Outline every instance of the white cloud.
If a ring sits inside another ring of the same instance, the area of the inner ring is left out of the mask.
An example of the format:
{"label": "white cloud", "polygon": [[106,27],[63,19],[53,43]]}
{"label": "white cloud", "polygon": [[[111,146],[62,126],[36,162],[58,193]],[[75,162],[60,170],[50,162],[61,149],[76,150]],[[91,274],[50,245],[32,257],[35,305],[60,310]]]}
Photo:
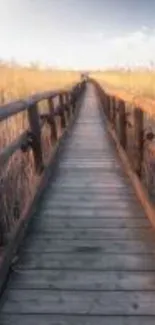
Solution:
{"label": "white cloud", "polygon": [[[151,62],[155,62],[155,30],[143,25],[140,30],[121,36],[116,36],[115,30],[113,37],[108,38],[104,30],[96,30],[92,31],[80,29],[80,25],[75,31],[75,28],[69,30],[66,28],[63,29],[57,18],[56,14],[52,15],[52,11],[43,10],[41,1],[37,1],[37,13],[33,5],[31,0],[0,0],[0,45],[1,49],[0,56],[7,60],[14,58],[22,63],[26,63],[30,61],[39,61],[44,64],[75,68],[100,68],[118,66],[126,66],[128,67],[142,65],[148,66]],[[41,10],[39,9],[41,5]]]}
{"label": "white cloud", "polygon": [[111,64],[122,66],[139,66],[137,65],[148,66],[152,60],[152,62],[155,61],[155,30],[151,30],[145,27],[146,28],[143,27],[142,29],[126,35],[127,36],[117,37],[109,40],[108,39],[106,44],[107,48],[107,52],[109,52],[111,60]]}

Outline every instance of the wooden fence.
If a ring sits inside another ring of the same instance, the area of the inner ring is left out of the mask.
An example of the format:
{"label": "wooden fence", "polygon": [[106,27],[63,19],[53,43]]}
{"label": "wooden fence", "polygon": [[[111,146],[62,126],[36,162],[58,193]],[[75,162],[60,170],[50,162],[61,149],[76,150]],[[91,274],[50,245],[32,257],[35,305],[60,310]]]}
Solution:
{"label": "wooden fence", "polygon": [[155,126],[155,122],[153,118],[146,112],[140,107],[136,107],[126,102],[120,98],[116,97],[104,92],[101,86],[93,80],[93,83],[95,83],[97,90],[102,102],[102,108],[104,111],[105,115],[112,126],[116,133],[120,143],[125,151],[130,161],[132,168],[138,176],[142,182],[145,187],[150,198],[154,203],[155,199],[155,140],[154,142],[155,136],[154,132]]}
{"label": "wooden fence", "polygon": [[[5,245],[9,242],[10,235],[19,222],[22,215],[28,208],[32,201],[32,198],[37,190],[39,180],[47,166],[53,150],[75,112],[76,104],[82,93],[85,87],[85,81],[82,81],[68,90],[60,90],[41,93],[34,95],[27,99],[13,102],[0,107],[0,140],[7,140],[7,134],[13,126],[16,117],[18,117],[24,114],[24,124],[26,128],[21,129],[20,135],[8,144],[0,147],[0,198],[0,247]],[[10,119],[11,123],[9,124]],[[18,132],[18,124],[17,129]]]}

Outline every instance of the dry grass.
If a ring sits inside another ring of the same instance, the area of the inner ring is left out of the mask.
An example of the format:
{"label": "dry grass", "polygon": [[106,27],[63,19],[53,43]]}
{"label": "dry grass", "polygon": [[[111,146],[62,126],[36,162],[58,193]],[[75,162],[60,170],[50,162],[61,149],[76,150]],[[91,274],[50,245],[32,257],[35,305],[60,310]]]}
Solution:
{"label": "dry grass", "polygon": [[155,115],[155,71],[153,68],[151,72],[151,70],[113,70],[109,71],[92,73],[92,77],[96,79],[103,87],[106,91],[116,96],[120,97],[125,101],[131,103],[131,104],[140,106],[143,110],[151,115]]}
{"label": "dry grass", "polygon": [[0,64],[0,103],[11,101],[11,100],[26,97],[32,94],[37,92],[59,88],[66,86],[79,79],[79,73],[77,72],[68,71],[40,70],[36,68],[22,68],[18,66],[14,66],[10,67],[5,64]]}
{"label": "dry grass", "polygon": [[[30,151],[23,154],[19,149],[10,159],[6,167],[0,166],[0,190],[1,194],[0,199],[0,244],[4,243],[4,239],[11,233],[17,222],[23,213],[27,209],[38,183],[38,176],[35,174],[33,157],[31,149]],[[73,83],[79,80],[80,74],[77,72],[64,71],[40,70],[36,68],[23,68],[16,66],[10,67],[4,64],[0,64],[0,104],[6,103],[16,99],[24,98],[37,92],[48,90],[58,89],[70,86]],[[19,136],[22,132],[28,128],[27,112],[24,112],[12,117],[5,121],[0,123],[0,151]],[[46,125],[43,129],[42,136],[43,157],[46,164],[52,151],[52,143],[51,143],[49,126]],[[47,108],[44,101],[39,107],[41,111]]]}
{"label": "dry grass", "polygon": [[93,78],[94,77],[102,83],[105,83],[111,86],[113,86],[119,89],[123,89],[128,91],[137,96],[142,96],[151,98],[155,99],[155,71],[153,70],[137,70],[133,71],[131,70],[124,71],[126,70],[110,70],[112,71],[98,72],[93,74]]}
{"label": "dry grass", "polygon": [[[25,98],[37,92],[49,90],[60,89],[65,87],[69,87],[73,83],[79,80],[80,75],[78,72],[64,71],[40,70],[36,68],[22,68],[18,66],[14,66],[10,67],[4,64],[0,64],[0,104],[9,102],[13,100]],[[26,113],[22,113],[0,124],[0,150],[8,144],[18,136],[28,125]],[[44,105],[44,103],[41,104]]]}

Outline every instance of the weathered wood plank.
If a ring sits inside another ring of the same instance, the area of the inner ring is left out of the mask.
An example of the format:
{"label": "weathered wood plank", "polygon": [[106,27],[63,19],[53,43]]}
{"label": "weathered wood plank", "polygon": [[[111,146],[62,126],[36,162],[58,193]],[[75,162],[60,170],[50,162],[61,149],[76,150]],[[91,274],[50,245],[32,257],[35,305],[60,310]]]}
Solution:
{"label": "weathered wood plank", "polygon": [[101,182],[96,184],[91,180],[86,180],[82,181],[77,179],[68,180],[68,183],[66,180],[66,182],[60,179],[55,182],[55,184],[53,181],[53,185],[56,184],[56,186],[61,185],[61,187],[66,187],[68,188],[74,186],[76,188],[85,188],[87,191],[87,187],[96,188],[101,189],[106,188],[110,188],[108,189],[115,187],[115,188],[119,188],[123,189],[126,188],[126,184],[120,182],[114,183],[111,178],[111,182],[109,179],[107,182]]}
{"label": "weathered wood plank", "polygon": [[[81,200],[77,201],[69,200],[71,201],[59,200],[51,200],[53,201],[48,200],[44,200],[43,205],[48,209],[52,209],[56,207],[61,208],[59,207],[66,208],[74,208],[76,211],[79,207],[80,209],[85,208],[91,208],[95,210],[96,209],[108,209],[109,207],[109,202],[108,202],[105,200],[99,201],[101,202],[91,201],[85,201]],[[112,208],[121,210],[122,209],[128,209],[130,206],[130,202],[126,201],[116,200],[110,202],[110,207]]]}
{"label": "weathered wood plank", "polygon": [[44,199],[55,200],[53,199],[57,200],[59,199],[69,201],[70,199],[73,201],[80,200],[87,201],[92,200],[96,201],[96,202],[105,200],[108,201],[113,201],[117,200],[126,201],[128,200],[128,202],[137,204],[137,200],[134,194],[135,193],[127,193],[119,192],[117,193],[110,190],[108,193],[108,190],[102,191],[91,191],[87,192],[83,191],[73,191],[72,193],[72,190],[59,191],[55,191],[51,189],[46,192],[44,196]]}
{"label": "weathered wood plank", "polygon": [[154,239],[154,232],[152,228],[147,229],[142,229],[134,228],[136,229],[126,228],[96,228],[75,229],[57,228],[51,229],[53,228],[44,228],[40,229],[39,226],[37,228],[37,223],[31,231],[35,230],[37,232],[41,231],[44,232],[49,232],[51,237],[54,239],[68,239],[72,240],[77,239],[91,239],[92,241],[98,239],[126,239],[131,240],[142,239],[147,240]]}
{"label": "weathered wood plank", "polygon": [[41,230],[42,229],[47,229],[51,230],[55,228],[63,228],[61,229],[68,228],[79,228],[83,229],[88,228],[94,228],[92,229],[99,228],[116,228],[120,229],[125,228],[141,228],[142,230],[147,228],[151,228],[149,221],[145,218],[122,218],[115,218],[117,217],[111,218],[87,218],[81,217],[83,218],[62,217],[54,217],[48,216],[43,219],[36,216],[33,220],[33,225]]}
{"label": "weathered wood plank", "polygon": [[155,323],[155,317],[153,316],[98,316],[85,316],[73,315],[69,316],[63,315],[54,315],[50,314],[46,315],[36,315],[38,314],[32,315],[33,314],[29,315],[28,314],[22,315],[13,315],[8,314],[10,315],[2,315],[1,317],[0,324],[3,325],[11,325],[13,324],[20,325],[71,325],[75,324],[76,325],[97,325],[95,324],[102,325],[154,325]]}
{"label": "weathered wood plank", "polygon": [[112,189],[104,189],[100,190],[94,189],[89,188],[86,192],[85,189],[66,188],[51,186],[50,188],[46,189],[45,194],[45,198],[49,197],[49,200],[54,200],[55,197],[59,197],[71,199],[75,197],[76,198],[93,198],[97,200],[104,199],[104,198],[110,201],[110,194],[111,196],[111,201],[115,200],[116,199],[123,199],[121,200],[126,202],[127,198],[129,203],[132,199],[133,201],[133,205],[131,201],[131,206],[132,208],[137,206],[137,201],[133,191],[128,191],[118,190],[118,193],[114,188]]}
{"label": "weathered wood plank", "polygon": [[107,270],[111,271],[115,270],[120,271],[155,271],[155,261],[154,254],[102,254],[102,249],[101,251],[99,246],[95,248],[87,248],[84,250],[79,249],[73,253],[69,254],[69,253],[25,253],[20,259],[15,269],[59,269],[66,270],[64,269],[83,270]]}
{"label": "weathered wood plank", "polygon": [[54,252],[70,253],[91,251],[91,249],[95,251],[99,248],[101,254],[106,254],[110,253],[115,254],[140,254],[155,253],[155,247],[154,242],[145,242],[143,239],[139,240],[124,240],[116,239],[118,240],[110,239],[105,240],[101,239],[97,239],[92,241],[91,239],[87,240],[86,239],[82,240],[77,239],[75,240],[69,240],[59,239],[61,240],[52,239],[50,235],[46,233],[36,234],[35,238],[33,235],[27,237],[22,246],[22,250],[41,253]]}
{"label": "weathered wood plank", "polygon": [[81,210],[79,206],[79,208],[75,210],[75,209],[70,207],[66,208],[60,208],[46,209],[46,207],[45,206],[43,211],[42,209],[42,218],[45,218],[46,216],[57,217],[55,216],[64,217],[68,217],[77,218],[81,217],[98,218],[111,218],[109,217],[115,218],[113,217],[120,218],[128,218],[132,217],[137,218],[142,218],[143,215],[144,217],[144,212],[143,214],[139,213],[139,209],[135,206],[131,206],[130,210],[125,208],[124,209],[120,209],[112,208],[110,206],[106,209],[98,209],[88,208],[84,209],[83,207]]}
{"label": "weathered wood plank", "polygon": [[155,315],[155,292],[142,291],[126,292],[119,291],[107,292],[102,292],[96,291],[88,293],[84,291],[78,292],[67,291],[41,290],[34,290],[10,290],[7,294],[7,299],[6,303],[2,307],[2,312],[9,313],[17,313],[23,314],[27,313],[48,314],[65,314],[94,315],[145,315]]}
{"label": "weathered wood plank", "polygon": [[42,289],[65,290],[86,290],[90,291],[94,290],[99,291],[115,291],[119,290],[128,291],[133,291],[137,290],[142,291],[155,291],[154,272],[124,272],[110,271],[106,272],[100,271],[86,271],[52,270],[28,270],[22,273],[14,273],[11,279],[10,278],[9,288],[14,289]]}

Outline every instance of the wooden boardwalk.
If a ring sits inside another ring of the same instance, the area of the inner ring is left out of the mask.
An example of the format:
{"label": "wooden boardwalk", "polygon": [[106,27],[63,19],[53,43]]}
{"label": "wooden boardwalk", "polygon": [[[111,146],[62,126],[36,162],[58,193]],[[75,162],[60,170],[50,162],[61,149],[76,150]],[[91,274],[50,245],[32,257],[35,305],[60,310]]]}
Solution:
{"label": "wooden boardwalk", "polygon": [[85,96],[77,120],[63,144],[54,178],[50,181],[31,224],[26,238],[20,251],[19,259],[13,268],[1,301],[0,314],[0,324],[7,325],[130,325],[155,325],[155,233],[136,199],[134,191],[124,173],[113,144],[107,133],[105,121],[101,119],[98,100],[93,85],[88,85]]}

